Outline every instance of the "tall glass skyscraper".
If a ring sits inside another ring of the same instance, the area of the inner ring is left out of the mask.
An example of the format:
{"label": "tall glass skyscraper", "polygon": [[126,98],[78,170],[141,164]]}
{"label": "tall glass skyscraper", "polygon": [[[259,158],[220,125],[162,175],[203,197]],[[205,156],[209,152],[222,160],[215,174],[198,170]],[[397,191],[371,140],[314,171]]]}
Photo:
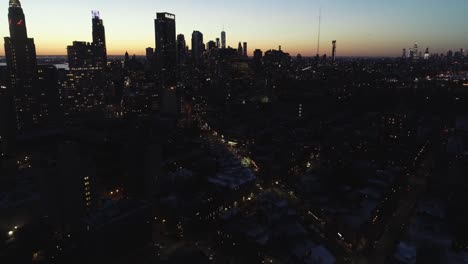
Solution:
{"label": "tall glass skyscraper", "polygon": [[179,64],[185,63],[186,57],[186,42],[185,37],[183,34],[179,34],[177,37],[177,59]]}
{"label": "tall glass skyscraper", "polygon": [[176,23],[174,14],[166,13],[157,13],[157,17],[155,21],[156,57],[157,67],[159,73],[161,88],[160,92],[161,104],[161,112],[166,115],[174,117],[178,116],[178,103],[179,101],[177,95],[177,55],[176,32]]}
{"label": "tall glass skyscraper", "polygon": [[221,33],[221,41],[222,49],[225,49],[226,47],[226,33],[227,32],[223,31]]}
{"label": "tall glass skyscraper", "polygon": [[157,13],[157,17],[155,20],[155,32],[156,54],[156,58],[159,70],[174,71],[176,64],[177,60],[176,51],[176,22],[174,14],[166,13]]}
{"label": "tall glass skyscraper", "polygon": [[204,49],[204,44],[203,35],[201,32],[197,31],[193,31],[192,36],[192,57],[195,63],[200,63],[202,60]]}
{"label": "tall glass skyscraper", "polygon": [[92,26],[93,44],[96,48],[97,57],[101,59],[103,61],[101,62],[104,66],[107,62],[107,52],[106,47],[105,28],[103,22],[104,21],[100,18],[100,14],[99,11],[93,11],[92,14]]}

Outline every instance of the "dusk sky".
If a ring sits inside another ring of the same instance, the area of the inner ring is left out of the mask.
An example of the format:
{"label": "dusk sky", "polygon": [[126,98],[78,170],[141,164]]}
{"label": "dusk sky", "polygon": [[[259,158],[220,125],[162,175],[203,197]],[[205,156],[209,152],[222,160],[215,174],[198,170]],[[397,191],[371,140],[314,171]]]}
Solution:
{"label": "dusk sky", "polygon": [[[305,56],[316,55],[319,7],[322,7],[322,20],[321,53],[331,53],[331,40],[338,40],[338,56],[397,56],[401,54],[401,49],[411,47],[416,40],[421,48],[430,47],[431,52],[445,52],[450,49],[468,48],[468,20],[466,16],[468,1],[464,0],[321,0],[293,0],[289,1],[269,0],[238,0],[232,1],[210,0],[85,0],[74,1],[54,0],[20,0],[26,16],[29,37],[35,38],[36,46],[39,55],[57,55],[66,54],[66,46],[76,40],[91,41],[91,10],[100,10],[106,29],[108,53],[112,55],[123,55],[127,49],[130,54],[144,54],[145,47],[154,47],[154,20],[157,12],[168,12],[176,14],[177,32],[185,35],[189,47],[192,30],[198,30],[203,33],[205,42],[218,38],[224,25],[227,35],[227,44],[236,48],[239,41],[248,42],[250,56],[256,47],[263,50],[276,49],[282,44],[283,50],[294,55],[300,53]],[[0,29],[3,36],[8,36],[8,0],[4,0],[0,6]],[[0,54],[4,54],[3,44]]]}

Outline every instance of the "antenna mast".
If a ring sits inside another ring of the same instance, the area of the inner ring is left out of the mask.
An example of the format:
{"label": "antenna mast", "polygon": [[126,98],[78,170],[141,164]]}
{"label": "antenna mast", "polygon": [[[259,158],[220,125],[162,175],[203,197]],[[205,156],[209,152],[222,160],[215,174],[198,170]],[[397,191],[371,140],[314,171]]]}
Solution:
{"label": "antenna mast", "polygon": [[321,6],[319,10],[319,15],[318,34],[317,49],[317,53],[316,53],[318,57],[320,54],[320,44],[321,28],[321,9],[322,11]]}

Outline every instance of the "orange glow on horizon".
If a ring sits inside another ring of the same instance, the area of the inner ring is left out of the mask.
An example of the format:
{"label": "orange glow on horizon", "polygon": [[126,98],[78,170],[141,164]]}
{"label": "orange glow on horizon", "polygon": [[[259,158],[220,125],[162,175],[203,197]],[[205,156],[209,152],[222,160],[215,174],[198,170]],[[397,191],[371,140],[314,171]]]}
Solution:
{"label": "orange glow on horizon", "polygon": [[[342,37],[337,38],[337,57],[380,57],[385,56],[398,57],[401,53],[400,47],[408,46],[404,40],[391,40],[381,39],[365,42],[357,36],[342,34],[336,34]],[[294,36],[294,38],[275,39],[267,36],[262,40],[252,39],[252,36],[247,37],[234,35],[228,39],[228,45],[236,49],[238,43],[236,39],[248,41],[248,55],[253,56],[254,49],[260,49],[264,52],[271,49],[278,49],[281,44],[283,52],[289,53],[293,57],[300,53],[303,57],[316,57],[317,40],[310,36],[302,39],[303,36]],[[123,56],[127,51],[130,55],[145,56],[147,47],[154,47],[153,30],[144,33],[137,38],[131,38],[126,35],[114,32],[112,27],[108,27],[107,31],[107,48],[109,56]],[[87,30],[85,34],[76,36],[66,37],[58,37],[48,33],[45,36],[33,31],[29,35],[35,39],[36,51],[39,56],[50,55],[65,56],[67,53],[67,46],[72,44],[73,40],[84,41],[92,41]],[[332,40],[336,36],[323,36],[320,45],[320,57],[324,54],[331,55],[332,49]],[[205,34],[205,43],[219,36],[215,34]],[[177,32],[184,34],[189,47],[191,35],[186,32]],[[447,51],[433,48],[431,52],[440,52],[444,53]],[[4,49],[0,49],[0,56],[4,56]]]}
{"label": "orange glow on horizon", "polygon": [[[372,49],[371,51],[365,48],[342,47],[338,46],[337,53],[338,57],[361,56],[399,56],[398,52],[389,53],[388,50],[382,49]],[[151,45],[138,47],[132,46],[128,46],[128,48],[122,47],[113,47],[108,45],[108,52],[109,56],[123,56],[127,51],[130,55],[145,56],[145,49]],[[55,56],[66,56],[67,54],[66,46],[62,47],[55,45],[41,45],[36,43],[37,56],[44,56],[48,55]],[[305,57],[312,57],[316,56],[315,51],[317,50],[314,43],[307,48],[303,45],[298,45],[294,47],[288,48],[288,46],[282,46],[282,51],[289,54],[294,58],[298,53]],[[256,47],[254,46],[249,49],[249,56],[253,56],[254,49],[261,49],[263,53],[269,50],[278,49],[278,46],[274,47],[271,45],[263,45]],[[329,48],[323,44],[319,56],[326,54],[330,57],[331,51],[331,43]],[[4,56],[4,50],[0,49],[0,56]]]}

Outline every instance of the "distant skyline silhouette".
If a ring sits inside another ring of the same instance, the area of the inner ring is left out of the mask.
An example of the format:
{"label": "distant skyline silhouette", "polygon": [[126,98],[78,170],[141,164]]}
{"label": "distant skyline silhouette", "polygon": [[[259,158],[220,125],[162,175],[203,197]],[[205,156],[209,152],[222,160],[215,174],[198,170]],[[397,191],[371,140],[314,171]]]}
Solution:
{"label": "distant skyline silhouette", "polygon": [[[154,47],[154,20],[157,12],[168,12],[176,14],[177,34],[184,34],[189,41],[194,30],[201,31],[204,35],[205,42],[219,38],[224,25],[227,36],[227,45],[236,48],[239,41],[249,43],[249,57],[255,49],[277,49],[280,44],[284,51],[293,55],[314,56],[316,52],[319,8],[322,8],[321,54],[331,54],[331,41],[337,39],[337,56],[400,56],[402,48],[410,48],[417,41],[421,49],[430,48],[430,52],[445,53],[450,49],[468,48],[468,22],[465,16],[468,9],[468,1],[450,0],[442,1],[434,0],[392,1],[358,0],[354,1],[342,0],[319,1],[313,0],[295,0],[286,2],[275,0],[234,1],[192,0],[165,1],[157,0],[117,0],[111,1],[93,0],[81,0],[77,2],[67,2],[56,0],[21,0],[26,16],[29,36],[35,39],[38,55],[66,55],[66,46],[75,41],[91,41],[91,10],[99,10],[104,21],[109,55],[122,55],[127,51],[131,54],[144,55],[146,47]],[[0,27],[3,37],[9,35],[8,26],[8,1],[4,0],[0,6]],[[3,47],[0,56],[4,55]]]}

